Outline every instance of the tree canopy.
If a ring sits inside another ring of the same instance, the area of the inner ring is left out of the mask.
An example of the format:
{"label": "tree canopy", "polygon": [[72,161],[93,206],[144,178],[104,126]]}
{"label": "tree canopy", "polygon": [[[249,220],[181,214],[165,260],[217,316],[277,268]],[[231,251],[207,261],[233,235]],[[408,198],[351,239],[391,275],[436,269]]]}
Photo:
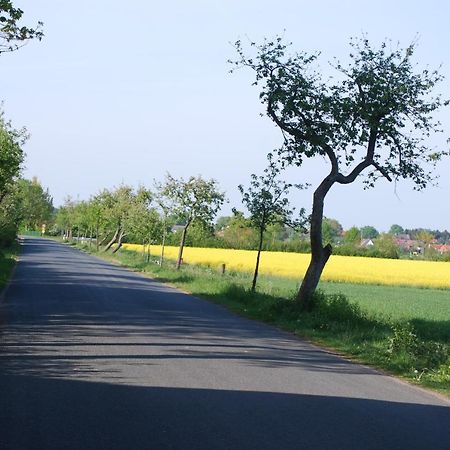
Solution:
{"label": "tree canopy", "polygon": [[22,147],[28,137],[26,129],[16,130],[4,118],[4,114],[0,109],[0,204],[11,188],[13,182],[17,180],[20,173],[24,157],[24,153]]}
{"label": "tree canopy", "polygon": [[287,183],[280,178],[280,168],[276,165],[272,159],[272,155],[269,155],[269,166],[264,170],[264,174],[260,176],[253,174],[251,176],[250,186],[246,189],[240,184],[238,188],[242,196],[242,202],[246,206],[250,213],[250,220],[254,227],[258,229],[259,239],[255,269],[251,290],[255,291],[258,274],[260,255],[262,249],[264,234],[268,225],[273,224],[280,223],[297,228],[301,228],[306,221],[304,217],[304,208],[300,210],[299,218],[294,218],[293,214],[295,209],[290,206],[287,196],[291,188],[303,189],[304,185]]}
{"label": "tree canopy", "polygon": [[182,178],[177,179],[168,173],[164,182],[157,184],[158,196],[166,200],[166,204],[170,206],[170,211],[183,222],[184,227],[180,244],[177,266],[179,268],[181,264],[184,245],[188,228],[194,220],[207,225],[212,225],[213,220],[223,204],[225,200],[225,194],[219,190],[217,181],[213,179],[209,180],[205,180],[200,176],[194,177],[193,175],[186,180]]}
{"label": "tree canopy", "polygon": [[433,114],[449,102],[434,94],[435,87],[443,78],[438,71],[426,69],[419,71],[413,63],[414,44],[405,49],[395,48],[385,42],[375,49],[366,38],[350,40],[350,61],[347,65],[337,61],[334,65],[336,77],[325,80],[316,66],[318,54],[296,53],[288,55],[288,46],[279,38],[264,41],[260,46],[252,42],[247,54],[240,41],[235,42],[239,58],[233,63],[238,67],[249,67],[255,72],[255,85],[259,86],[261,102],[265,105],[268,115],[281,130],[284,142],[278,153],[281,163],[300,166],[305,158],[322,157],[328,160],[330,170],[314,192],[310,234],[312,252],[310,265],[302,283],[297,299],[306,309],[312,305],[312,297],[324,267],[332,251],[331,245],[322,245],[322,222],[325,197],[334,184],[351,184],[362,173],[367,187],[372,187],[381,176],[388,180],[411,179],[416,189],[422,189],[434,180],[433,169],[437,162],[449,153],[447,148],[430,148],[427,141],[431,134],[442,131]]}

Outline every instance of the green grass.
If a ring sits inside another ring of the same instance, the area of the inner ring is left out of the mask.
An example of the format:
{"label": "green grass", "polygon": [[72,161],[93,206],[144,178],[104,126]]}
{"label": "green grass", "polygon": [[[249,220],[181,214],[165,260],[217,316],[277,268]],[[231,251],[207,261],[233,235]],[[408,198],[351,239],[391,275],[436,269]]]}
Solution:
{"label": "green grass", "polygon": [[180,271],[175,270],[172,262],[168,261],[161,267],[153,261],[146,263],[141,253],[121,250],[117,255],[101,253],[97,255],[135,270],[146,273],[160,281],[169,283],[195,295],[225,306],[238,314],[275,325],[356,360],[384,370],[413,382],[439,391],[450,396],[450,360],[447,355],[450,342],[450,290],[426,289],[406,287],[380,286],[322,282],[315,309],[310,313],[301,312],[293,300],[299,281],[262,276],[259,280],[256,294],[249,292],[251,278],[248,274],[236,273],[220,274],[210,268],[184,265]]}
{"label": "green grass", "polygon": [[15,265],[17,260],[17,256],[19,252],[19,243],[14,243],[11,247],[0,249],[0,295],[4,289],[10,278],[13,269]]}

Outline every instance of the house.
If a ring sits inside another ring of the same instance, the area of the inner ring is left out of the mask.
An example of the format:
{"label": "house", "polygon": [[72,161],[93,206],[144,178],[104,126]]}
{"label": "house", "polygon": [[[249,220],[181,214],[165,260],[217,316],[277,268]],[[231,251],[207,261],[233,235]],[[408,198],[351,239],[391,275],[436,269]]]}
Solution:
{"label": "house", "polygon": [[362,239],[360,245],[361,247],[366,248],[370,248],[374,246],[374,243],[372,239]]}
{"label": "house", "polygon": [[445,253],[450,252],[450,244],[432,244],[431,246],[441,254],[441,255]]}

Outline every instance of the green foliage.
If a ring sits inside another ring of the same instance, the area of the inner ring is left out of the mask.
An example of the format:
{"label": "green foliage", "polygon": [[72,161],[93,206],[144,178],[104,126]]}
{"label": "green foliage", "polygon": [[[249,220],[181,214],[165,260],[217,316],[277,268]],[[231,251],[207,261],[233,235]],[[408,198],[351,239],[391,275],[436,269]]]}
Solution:
{"label": "green foliage", "polygon": [[326,294],[320,290],[315,292],[313,299],[313,311],[323,319],[330,321],[350,323],[355,326],[357,322],[362,322],[366,320],[366,315],[357,303],[350,302],[346,296],[342,294]]}
{"label": "green foliage", "polygon": [[259,235],[256,261],[253,281],[252,284],[252,291],[255,290],[259,268],[260,254],[263,246],[264,234],[268,226],[279,224],[287,225],[293,228],[303,229],[306,221],[304,217],[304,209],[300,209],[300,214],[298,219],[293,219],[293,213],[295,209],[290,207],[287,196],[291,187],[295,187],[303,190],[303,186],[298,184],[294,185],[287,183],[279,178],[281,170],[272,160],[272,155],[268,155],[269,165],[264,171],[264,175],[258,176],[252,173],[250,185],[246,190],[241,184],[238,188],[242,196],[242,202],[246,206],[250,213],[250,225],[257,229]]}
{"label": "green foliage", "polygon": [[239,59],[232,63],[237,67],[248,67],[254,71],[260,99],[266,108],[267,114],[282,131],[284,142],[278,153],[280,164],[301,166],[305,158],[324,157],[329,161],[330,171],[314,191],[310,231],[312,258],[296,299],[306,310],[332,251],[331,238],[322,228],[325,197],[335,184],[349,185],[364,173],[366,187],[372,187],[381,176],[389,180],[410,179],[416,189],[424,189],[433,179],[433,169],[437,162],[449,154],[448,149],[429,147],[429,136],[441,131],[440,123],[433,118],[434,113],[450,102],[434,95],[434,90],[443,78],[437,71],[423,70],[419,72],[412,60],[415,48],[411,45],[405,49],[396,48],[385,42],[378,48],[373,48],[366,38],[351,40],[352,51],[348,66],[337,61],[334,66],[338,76],[324,81],[321,73],[316,68],[318,54],[296,53],[289,55],[287,46],[279,36],[273,40],[266,40],[261,44],[251,43],[247,53],[239,40],[235,44]]}
{"label": "green foliage", "polygon": [[355,245],[359,245],[361,240],[361,230],[355,226],[353,226],[344,233],[343,240],[345,243]]}
{"label": "green foliage", "polygon": [[258,245],[258,234],[256,229],[252,225],[249,219],[245,217],[243,213],[233,208],[233,216],[229,218],[226,226],[222,231],[223,241],[226,247],[241,249],[256,249]]}
{"label": "green foliage", "polygon": [[341,237],[343,233],[343,229],[341,224],[335,219],[324,217],[322,223],[322,236],[324,244],[331,244],[336,242]]}
{"label": "green foliage", "polygon": [[389,234],[396,235],[404,234],[405,232],[405,230],[401,226],[397,224],[392,224],[389,231]]}
{"label": "green foliage", "polygon": [[25,230],[36,230],[40,231],[43,224],[48,224],[52,217],[53,211],[53,206],[52,199],[47,188],[45,191],[37,178],[31,180],[22,179],[18,181],[17,187],[20,206],[20,227]]}
{"label": "green foliage", "polygon": [[391,358],[402,356],[410,364],[412,369],[418,371],[428,370],[437,368],[448,361],[449,355],[448,346],[442,343],[433,341],[423,341],[418,337],[414,328],[410,322],[395,323],[392,328],[393,334],[389,339],[388,352]]}
{"label": "green foliage", "polygon": [[20,220],[20,204],[18,200],[17,189],[17,183],[24,157],[22,147],[27,138],[27,133],[25,129],[17,130],[12,127],[10,123],[5,120],[3,111],[0,110],[0,247],[8,246],[13,242],[16,236]]}
{"label": "green foliage", "polygon": [[379,232],[372,226],[366,225],[368,226],[363,226],[360,230],[362,239],[374,239],[378,237],[379,236]]}
{"label": "green foliage", "polygon": [[205,224],[211,224],[214,218],[225,200],[224,193],[220,192],[218,188],[218,184],[216,180],[204,180],[201,176],[195,177],[191,176],[187,181],[182,178],[177,179],[173,177],[168,173],[164,182],[156,185],[160,196],[166,199],[172,214],[176,216],[185,224],[190,224],[194,219]]}
{"label": "green foliage", "polygon": [[398,248],[394,238],[391,234],[384,233],[379,236],[375,242],[374,250],[378,252],[388,258],[395,259],[399,258]]}
{"label": "green foliage", "polygon": [[242,201],[250,213],[250,224],[259,230],[261,234],[266,230],[268,225],[272,224],[281,223],[290,226],[294,228],[303,229],[305,222],[303,207],[300,211],[299,218],[294,219],[293,215],[295,208],[291,208],[287,196],[291,188],[304,189],[304,185],[287,183],[279,178],[281,170],[275,163],[271,155],[269,155],[269,166],[264,170],[264,174],[260,176],[253,174],[251,176],[250,186],[246,189],[240,184],[238,188],[242,196]]}
{"label": "green foliage", "polygon": [[11,190],[3,199],[3,200],[0,204],[0,249],[11,246],[16,239],[20,221],[20,205],[17,194],[15,190]]}
{"label": "green foliage", "polygon": [[26,129],[17,130],[12,127],[10,123],[5,120],[3,111],[0,110],[0,203],[10,190],[12,186],[19,176],[24,157],[24,153],[22,148],[28,136]]}
{"label": "green foliage", "polygon": [[19,253],[19,244],[13,240],[8,246],[1,247],[0,254],[0,294],[10,278],[12,270],[16,263],[17,257]]}
{"label": "green foliage", "polygon": [[43,34],[42,29],[43,23],[39,21],[35,28],[30,28],[25,26],[21,26],[19,23],[23,15],[23,11],[19,8],[15,8],[10,0],[0,0],[0,54],[6,52],[10,52],[18,49],[23,42],[32,39],[42,40]]}
{"label": "green foliage", "polygon": [[219,191],[217,181],[213,179],[209,180],[204,180],[201,176],[195,177],[191,176],[187,181],[182,178],[177,179],[167,173],[166,178],[164,183],[156,183],[158,197],[161,201],[160,206],[164,204],[166,209],[174,216],[178,217],[184,226],[180,241],[179,252],[177,267],[180,268],[182,260],[182,256],[188,229],[194,221],[202,224],[206,227],[212,227],[213,220],[225,201],[225,196],[223,192]]}

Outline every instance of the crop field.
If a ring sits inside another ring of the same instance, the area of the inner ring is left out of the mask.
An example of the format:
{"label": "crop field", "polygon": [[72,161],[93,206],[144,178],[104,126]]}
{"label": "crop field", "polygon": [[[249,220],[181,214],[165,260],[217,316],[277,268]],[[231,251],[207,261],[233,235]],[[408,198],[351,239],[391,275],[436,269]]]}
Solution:
{"label": "crop field", "polygon": [[[441,262],[410,260],[399,260],[375,258],[355,257],[332,255],[323,273],[322,280],[327,281],[363,284],[372,284],[394,286],[409,286],[431,288],[450,289],[450,262]],[[217,269],[224,263],[227,271],[250,272],[254,270],[256,255],[256,251],[207,248],[184,247],[183,261],[188,264],[199,264]],[[299,278],[303,276],[309,263],[310,256],[306,254],[281,252],[261,252],[260,273],[276,277]],[[165,258],[176,260],[178,252],[178,247],[165,247]],[[142,245],[134,244],[124,244],[125,249],[137,251],[143,251]],[[151,246],[151,254],[160,255],[161,246]]]}

